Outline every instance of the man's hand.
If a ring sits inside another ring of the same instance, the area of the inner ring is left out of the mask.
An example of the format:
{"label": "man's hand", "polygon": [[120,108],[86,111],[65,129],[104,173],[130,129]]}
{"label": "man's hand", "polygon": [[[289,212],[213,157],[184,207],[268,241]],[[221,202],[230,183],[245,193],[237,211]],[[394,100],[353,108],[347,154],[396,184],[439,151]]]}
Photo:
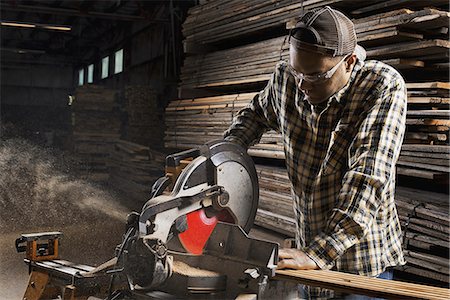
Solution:
{"label": "man's hand", "polygon": [[277,269],[287,269],[285,268],[292,269],[303,270],[314,269],[318,269],[317,264],[311,259],[302,251],[298,249],[285,248],[279,250],[279,257],[280,259],[277,266]]}

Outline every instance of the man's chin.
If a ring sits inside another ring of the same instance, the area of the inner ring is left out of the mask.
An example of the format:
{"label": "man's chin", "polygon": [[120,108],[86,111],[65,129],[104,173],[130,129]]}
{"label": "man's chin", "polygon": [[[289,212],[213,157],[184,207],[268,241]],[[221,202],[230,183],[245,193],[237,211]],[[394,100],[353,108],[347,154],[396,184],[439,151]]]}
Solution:
{"label": "man's chin", "polygon": [[305,95],[305,100],[307,100],[310,104],[315,105],[320,104],[326,101],[328,99],[326,98],[320,97],[316,97],[309,95]]}

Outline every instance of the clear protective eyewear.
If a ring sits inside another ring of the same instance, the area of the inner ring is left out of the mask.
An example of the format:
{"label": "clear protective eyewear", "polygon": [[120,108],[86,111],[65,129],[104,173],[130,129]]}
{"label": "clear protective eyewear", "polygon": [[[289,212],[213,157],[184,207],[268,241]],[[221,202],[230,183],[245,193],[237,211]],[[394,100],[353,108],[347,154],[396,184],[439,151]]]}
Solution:
{"label": "clear protective eyewear", "polygon": [[327,71],[323,73],[315,75],[306,75],[302,73],[298,72],[289,64],[288,67],[291,72],[294,76],[300,82],[304,80],[310,83],[316,83],[330,79],[335,73],[341,64],[346,60],[348,56],[345,56],[344,58],[337,63],[334,67]]}

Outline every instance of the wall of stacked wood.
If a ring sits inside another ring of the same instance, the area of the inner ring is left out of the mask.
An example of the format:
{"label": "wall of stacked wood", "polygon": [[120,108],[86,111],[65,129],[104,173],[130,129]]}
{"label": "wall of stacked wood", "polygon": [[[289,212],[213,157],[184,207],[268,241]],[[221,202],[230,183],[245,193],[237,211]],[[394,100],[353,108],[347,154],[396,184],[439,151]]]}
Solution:
{"label": "wall of stacked wood", "polygon": [[162,149],[163,147],[164,130],[162,130],[161,126],[164,122],[164,105],[161,104],[160,97],[155,89],[147,85],[130,85],[125,87],[124,94],[124,112],[125,118],[124,122],[126,125],[124,130],[124,134],[127,140],[136,143],[143,145],[150,146],[154,149]]}
{"label": "wall of stacked wood", "polygon": [[91,85],[87,85],[77,88],[75,98],[72,103],[72,149],[82,163],[80,163],[80,174],[83,178],[100,183],[110,183],[116,190],[121,191],[131,199],[136,200],[141,204],[148,200],[152,185],[158,178],[164,175],[165,161],[165,154],[157,150],[163,147],[162,142],[163,131],[161,129],[163,110],[158,104],[158,97],[155,91],[147,86],[127,86],[124,95],[124,104],[120,106],[120,97],[118,91],[101,86]]}
{"label": "wall of stacked wood", "polygon": [[114,143],[120,136],[120,130],[121,126],[119,110],[116,91],[100,86],[90,85],[77,88],[74,99],[71,106],[72,116],[72,142],[73,150],[78,156],[83,163],[80,166],[80,174],[88,179],[99,182],[106,182],[109,176],[110,162],[110,158]]}
{"label": "wall of stacked wood", "polygon": [[[288,57],[288,44],[284,43],[288,29],[301,10],[330,5],[343,11],[354,20],[359,42],[367,51],[368,59],[382,60],[399,70],[406,79],[408,90],[407,132],[397,169],[399,182],[396,199],[405,234],[404,245],[408,263],[402,270],[409,280],[428,280],[437,284],[447,284],[449,279],[448,251],[449,247],[448,194],[426,191],[432,188],[448,189],[449,167],[450,154],[449,149],[449,50],[449,14],[447,1],[405,1],[307,0],[303,1],[279,0],[268,1],[250,0],[210,0],[191,8],[183,25],[185,57],[179,87],[179,98],[170,102],[165,113],[166,126],[165,143],[167,148],[184,149],[197,146],[210,140],[220,138],[232,121],[234,115],[251,100],[256,93],[263,88],[278,61]],[[255,223],[292,237],[295,227],[293,217],[290,186],[284,164],[283,144],[279,134],[272,131],[263,135],[261,142],[248,150],[257,163],[260,186],[260,203]]]}

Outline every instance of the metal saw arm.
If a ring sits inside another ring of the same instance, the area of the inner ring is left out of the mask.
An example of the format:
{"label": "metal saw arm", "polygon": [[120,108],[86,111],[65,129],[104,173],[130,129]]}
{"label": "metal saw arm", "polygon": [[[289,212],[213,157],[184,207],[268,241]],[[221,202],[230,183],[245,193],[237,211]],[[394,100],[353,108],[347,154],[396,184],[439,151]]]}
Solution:
{"label": "metal saw arm", "polygon": [[[129,241],[126,241],[120,254],[123,258],[124,269],[129,281],[131,289],[151,289],[165,281],[171,274],[171,257],[167,255],[167,242],[173,236],[191,229],[186,221],[186,216],[191,213],[203,209],[211,215],[219,214],[228,216],[225,221],[240,225],[247,233],[253,224],[258,203],[258,188],[257,177],[253,162],[244,149],[237,145],[229,142],[220,141],[208,144],[199,150],[191,150],[182,154],[197,155],[181,172],[173,185],[173,189],[169,195],[162,194],[161,187],[152,188],[155,196],[145,204],[138,218],[136,214],[129,227],[132,231],[128,236]],[[163,179],[158,182],[162,186],[169,186],[167,179]],[[169,156],[168,160],[176,161],[174,156]]]}

